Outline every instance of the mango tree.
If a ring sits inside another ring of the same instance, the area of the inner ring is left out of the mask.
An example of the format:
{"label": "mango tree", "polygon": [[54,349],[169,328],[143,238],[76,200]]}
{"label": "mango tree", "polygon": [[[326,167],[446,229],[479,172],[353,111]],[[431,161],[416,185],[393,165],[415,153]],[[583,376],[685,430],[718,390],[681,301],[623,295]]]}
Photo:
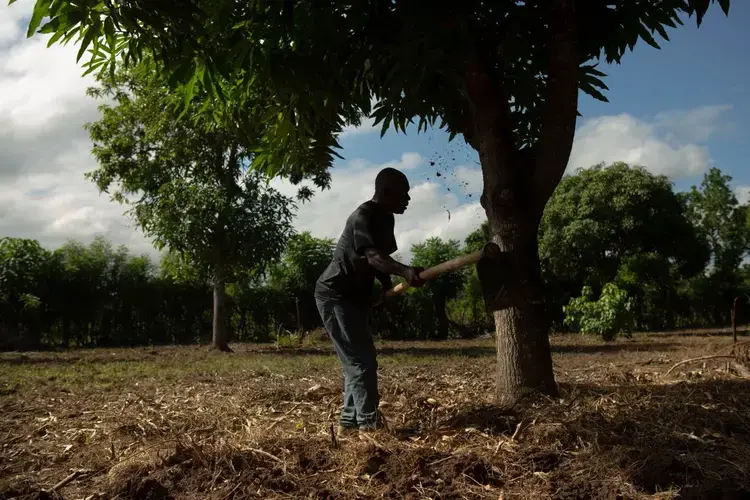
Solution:
{"label": "mango tree", "polygon": [[228,352],[229,331],[226,285],[239,270],[261,269],[280,256],[292,231],[293,202],[266,185],[262,174],[245,166],[252,158],[250,146],[229,127],[224,127],[197,112],[198,106],[211,105],[210,99],[195,98],[187,109],[187,119],[179,120],[165,79],[160,78],[148,61],[142,61],[139,65],[117,73],[113,79],[103,80],[101,86],[90,90],[91,96],[112,101],[100,105],[101,119],[86,126],[94,143],[93,152],[100,166],[86,175],[104,192],[111,190],[113,199],[131,206],[129,213],[159,249],[166,248],[185,257],[195,269],[213,281],[213,347]]}
{"label": "mango tree", "polygon": [[561,319],[562,307],[585,286],[590,287],[593,296],[598,298],[606,284],[611,283],[625,290],[634,301],[633,310],[638,320],[636,328],[649,330],[675,328],[677,306],[682,302],[677,290],[684,281],[702,273],[708,260],[708,243],[688,219],[685,204],[666,176],[651,174],[643,167],[617,162],[608,166],[600,164],[564,178],[547,204],[542,219],[539,232],[539,245],[544,281],[554,297],[552,313]]}
{"label": "mango tree", "polygon": [[294,317],[296,321],[296,328],[302,332],[309,330],[322,325],[314,297],[314,291],[317,279],[329,264],[333,255],[335,241],[329,238],[316,238],[308,232],[302,232],[291,237],[280,261],[270,266],[268,279],[269,285],[292,299],[294,306]]}
{"label": "mango tree", "polygon": [[[606,101],[598,61],[617,62],[641,40],[657,48],[657,37],[668,39],[666,28],[681,24],[684,15],[695,15],[698,25],[714,0],[615,1],[586,0],[472,0],[440,3],[398,0],[339,0],[327,2],[220,0],[196,0],[189,2],[137,2],[37,0],[28,31],[52,34],[51,43],[80,39],[79,58],[89,50],[88,70],[108,74],[148,53],[189,103],[192,95],[203,90],[227,106],[208,109],[216,119],[253,133],[258,122],[267,126],[256,146],[252,167],[299,181],[306,175],[321,182],[337,150],[336,138],[346,124],[371,114],[385,131],[391,127],[403,131],[416,120],[418,131],[437,124],[453,137],[459,133],[479,153],[484,183],[481,201],[488,218],[492,239],[512,258],[518,279],[508,284],[511,302],[494,312],[497,332],[497,396],[500,404],[512,404],[528,390],[556,394],[546,318],[540,314],[537,230],[545,204],[560,180],[567,165],[574,136],[580,91]],[[726,13],[730,0],[717,0]]]}
{"label": "mango tree", "polygon": [[[435,322],[435,338],[443,340],[449,338],[450,320],[447,313],[447,302],[458,295],[466,279],[467,269],[444,274],[430,281],[422,288],[414,292],[427,295],[431,300]],[[432,237],[421,243],[415,244],[411,247],[412,255],[411,265],[426,268],[434,266],[459,256],[461,252],[459,241],[452,239],[445,241],[438,237]]]}
{"label": "mango tree", "polygon": [[41,343],[42,310],[48,305],[42,303],[50,272],[50,252],[41,247],[37,241],[28,239],[0,237],[0,340],[0,349],[11,348],[37,348]]}

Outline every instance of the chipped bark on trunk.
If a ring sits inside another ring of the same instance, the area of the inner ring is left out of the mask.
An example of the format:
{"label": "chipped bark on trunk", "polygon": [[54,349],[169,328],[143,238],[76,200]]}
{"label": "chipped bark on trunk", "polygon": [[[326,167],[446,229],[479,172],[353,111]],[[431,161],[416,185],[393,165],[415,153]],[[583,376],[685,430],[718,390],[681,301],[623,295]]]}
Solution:
{"label": "chipped bark on trunk", "polygon": [[[549,340],[550,321],[543,308],[537,234],[544,207],[562,177],[570,155],[576,119],[578,60],[576,53],[573,0],[550,0],[549,5],[549,28],[546,100],[541,112],[540,135],[534,147],[521,150],[515,142],[509,107],[510,98],[505,91],[501,74],[493,73],[491,65],[476,57],[469,61],[466,81],[471,123],[466,125],[465,139],[478,151],[483,174],[484,188],[481,200],[489,221],[491,238],[507,256],[504,264],[511,279],[506,283],[507,303],[495,310],[497,360],[496,398],[501,406],[511,406],[529,391],[556,396],[557,388],[554,377]],[[502,274],[506,269],[497,269]]]}
{"label": "chipped bark on trunk", "polygon": [[550,323],[542,307],[540,266],[537,242],[537,234],[543,206],[536,199],[526,177],[521,175],[503,176],[502,171],[524,171],[527,166],[518,154],[508,158],[497,146],[497,141],[491,132],[485,131],[478,134],[480,158],[485,177],[485,193],[483,201],[489,222],[491,238],[510,258],[509,268],[500,272],[515,275],[516,279],[507,283],[508,295],[512,298],[510,306],[494,312],[496,331],[497,363],[496,370],[496,399],[501,406],[511,406],[527,392],[539,392],[549,395],[557,394],[548,335]]}

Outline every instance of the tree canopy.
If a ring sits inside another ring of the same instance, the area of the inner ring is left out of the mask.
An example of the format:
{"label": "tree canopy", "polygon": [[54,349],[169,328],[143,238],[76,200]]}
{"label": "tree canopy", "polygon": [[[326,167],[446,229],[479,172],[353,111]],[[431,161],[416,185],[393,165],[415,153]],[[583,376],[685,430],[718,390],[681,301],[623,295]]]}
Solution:
{"label": "tree canopy", "polygon": [[[99,163],[99,167],[88,175],[102,191],[112,190],[113,199],[132,206],[129,212],[146,235],[153,238],[157,249],[167,248],[188,259],[195,271],[213,279],[215,287],[217,308],[215,331],[216,337],[226,337],[221,326],[226,320],[222,315],[225,284],[239,272],[261,273],[281,255],[292,232],[293,201],[266,185],[263,175],[246,167],[254,154],[230,128],[221,126],[198,113],[198,108],[211,101],[204,95],[205,101],[193,100],[188,109],[192,119],[179,121],[172,103],[176,97],[169,91],[163,78],[153,72],[148,60],[141,64],[117,73],[114,80],[104,80],[101,86],[90,90],[94,97],[111,99],[115,102],[100,105],[101,119],[87,126],[94,144],[93,152]],[[227,341],[217,340],[220,348]]]}
{"label": "tree canopy", "polygon": [[688,216],[701,235],[706,238],[710,246],[711,255],[712,273],[722,273],[728,276],[736,272],[750,245],[747,214],[747,206],[741,206],[730,186],[731,176],[725,175],[717,167],[712,167],[705,175],[700,186],[693,186],[689,192],[682,195],[687,205]]}
{"label": "tree canopy", "polygon": [[622,288],[633,299],[639,327],[649,325],[653,328],[667,328],[674,324],[674,309],[678,305],[677,288],[700,273],[709,260],[709,247],[706,238],[688,218],[686,204],[665,176],[651,174],[644,168],[617,162],[608,166],[600,164],[564,178],[547,204],[539,231],[539,247],[548,298],[559,315],[562,306],[586,287],[596,298],[608,284]]}
{"label": "tree canopy", "polygon": [[[554,331],[588,332],[607,337],[627,333],[630,328],[649,331],[666,329],[727,326],[733,298],[750,292],[747,269],[740,265],[719,269],[712,264],[704,235],[705,219],[693,219],[683,198],[693,190],[675,194],[673,185],[639,168],[616,165],[575,173],[564,180],[549,205],[539,237],[549,311],[556,319]],[[73,241],[49,250],[33,240],[0,238],[0,348],[37,349],[44,346],[102,346],[210,342],[212,278],[199,272],[189,256],[166,251],[159,263],[98,238],[87,245]],[[310,290],[321,266],[326,266],[332,240],[303,233],[289,239],[282,258],[270,265],[267,279],[253,273],[253,263],[246,263],[227,280],[230,341],[267,342],[286,330],[314,330],[321,325]],[[411,290],[375,310],[374,332],[384,339],[426,339],[445,338],[438,321],[448,321],[447,338],[484,335],[492,324],[485,310],[475,268],[452,274],[441,303],[429,285]],[[647,250],[652,247],[669,248],[662,243],[676,237],[676,229],[668,224],[639,243],[632,235],[602,242],[602,231],[579,231],[582,219],[611,228],[611,233],[636,234],[652,220],[687,220],[696,240],[684,244],[702,247],[699,269],[678,266],[676,260]],[[459,249],[454,241],[433,238],[412,246],[413,264],[431,265],[481,245],[488,237],[486,222]],[[611,259],[598,258],[596,269],[576,256],[583,249],[605,247],[611,252]],[[717,178],[732,191],[729,176],[711,170],[694,190],[702,196]],[[576,245],[550,243],[547,231],[559,232],[562,238],[575,234]],[[594,202],[596,190],[604,186],[616,205]],[[746,205],[733,205],[732,199],[723,197],[726,206],[713,205],[718,212],[746,210]],[[750,320],[750,310],[743,302],[738,309],[740,325]],[[655,212],[678,211],[671,216],[637,208],[652,203]],[[549,263],[571,261],[561,268]],[[747,247],[740,254],[743,261],[748,255]],[[589,181],[575,182],[580,175]],[[559,225],[547,226],[552,219]]]}
{"label": "tree canopy", "polygon": [[[426,283],[420,292],[425,294],[431,299],[435,317],[437,338],[447,339],[449,328],[449,320],[446,309],[447,302],[457,296],[465,280],[466,269],[444,274]],[[415,266],[419,266],[426,269],[457,257],[462,253],[459,242],[453,239],[445,241],[437,237],[431,237],[421,243],[413,245],[412,250],[413,256],[411,264]]]}
{"label": "tree canopy", "polygon": [[[78,40],[88,70],[113,77],[118,69],[150,56],[169,78],[169,85],[185,94],[184,105],[204,91],[225,105],[204,109],[219,120],[236,125],[256,146],[258,153],[252,160],[253,166],[271,174],[288,175],[294,182],[311,175],[318,185],[328,185],[327,169],[336,154],[336,136],[345,125],[371,113],[385,130],[391,126],[402,131],[416,119],[420,129],[438,123],[453,135],[460,133],[477,148],[470,87],[501,83],[500,96],[508,104],[504,120],[509,122],[508,140],[519,149],[527,149],[569,127],[566,113],[556,121],[547,115],[566,109],[575,116],[578,89],[604,101],[606,87],[596,61],[617,62],[641,40],[657,48],[659,38],[669,40],[667,29],[682,24],[685,15],[694,17],[698,25],[714,0],[683,0],[602,2],[597,0],[507,1],[476,0],[440,4],[405,1],[272,2],[227,0],[215,1],[114,3],[102,0],[81,3],[64,0],[37,0],[28,28],[29,37],[37,32],[51,34],[50,44]],[[259,122],[267,125],[261,136],[254,137]],[[730,0],[717,0],[727,14]],[[480,69],[485,76],[470,77]]]}
{"label": "tree canopy", "polygon": [[[653,175],[641,167],[635,167],[619,162],[606,167],[602,164],[563,179],[547,205],[539,231],[540,257],[547,272],[579,287],[589,285],[599,292],[605,283],[614,280],[623,265],[635,257],[643,259],[647,255],[657,256],[667,268],[673,264],[686,276],[691,276],[703,269],[708,258],[707,244],[686,217],[686,211],[667,177]],[[660,277],[640,274],[634,281],[649,281]],[[641,266],[640,271],[647,272],[648,267]]]}
{"label": "tree canopy", "polygon": [[655,47],[686,16],[694,16],[699,26],[708,8],[716,2],[728,14],[730,0],[554,0],[431,2],[404,0],[340,0],[331,2],[208,0],[114,4],[108,0],[94,0],[84,3],[61,0],[37,0],[27,33],[52,33],[50,43],[80,39],[79,59],[89,50],[88,69],[113,79],[119,68],[150,57],[180,99],[173,104],[188,110],[194,95],[209,95],[204,111],[216,122],[232,129],[252,151],[251,168],[273,176],[285,176],[295,183],[310,177],[320,188],[329,185],[328,169],[337,153],[337,137],[347,123],[358,123],[362,116],[373,116],[384,132],[392,127],[405,133],[407,124],[416,123],[418,130],[437,125],[453,137],[459,133],[479,154],[484,184],[481,202],[488,218],[491,237],[505,254],[515,273],[503,290],[507,300],[493,306],[498,336],[497,402],[512,407],[527,390],[557,394],[548,337],[549,324],[539,311],[541,282],[536,232],[545,205],[562,177],[570,156],[578,113],[579,90],[606,101],[599,61],[618,62],[641,40]]}

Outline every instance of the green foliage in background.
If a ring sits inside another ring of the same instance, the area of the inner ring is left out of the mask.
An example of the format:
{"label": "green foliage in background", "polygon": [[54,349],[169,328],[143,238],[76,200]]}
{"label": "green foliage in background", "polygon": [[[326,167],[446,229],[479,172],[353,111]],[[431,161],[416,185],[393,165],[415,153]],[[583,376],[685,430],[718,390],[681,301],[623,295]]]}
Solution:
{"label": "green foliage in background", "polygon": [[580,296],[572,299],[568,305],[563,308],[566,323],[582,333],[596,335],[607,341],[613,340],[619,335],[630,336],[634,328],[634,317],[632,309],[632,301],[627,295],[626,291],[617,287],[615,283],[607,283],[603,286],[600,297],[596,299],[590,286],[584,286]]}
{"label": "green foliage in background", "polygon": [[[746,219],[730,214],[744,214],[746,209],[732,196],[713,197],[724,201],[724,205],[706,201],[711,193],[732,191],[729,177],[709,170],[702,184],[685,193],[674,193],[671,184],[641,168],[616,164],[580,172],[565,178],[547,208],[539,237],[544,269],[545,299],[557,320],[556,331],[585,332],[609,338],[635,330],[727,326],[733,298],[750,292],[750,273],[741,261],[748,256]],[[87,245],[73,241],[55,249],[45,249],[32,239],[4,238],[0,242],[0,348],[38,348],[48,346],[100,346],[211,342],[212,314],[212,282],[187,255],[166,251],[158,263],[98,238]],[[254,272],[255,265],[240,266],[226,285],[230,340],[299,344],[304,337],[298,331],[299,322],[306,333],[321,326],[312,295],[315,281],[331,256],[333,240],[302,233],[292,236],[280,258],[270,263],[265,274]],[[493,330],[492,317],[486,313],[475,268],[471,267],[389,300],[375,310],[373,325],[377,336],[390,339],[435,339],[478,336]],[[461,242],[434,237],[412,247],[413,263],[429,266],[482,247],[488,235],[486,222]],[[750,322],[750,309],[740,305],[738,323]],[[650,229],[648,221],[665,221],[658,232]],[[698,217],[694,214],[723,213],[731,216]],[[603,192],[613,201],[599,204]],[[736,251],[742,259],[723,258]]]}

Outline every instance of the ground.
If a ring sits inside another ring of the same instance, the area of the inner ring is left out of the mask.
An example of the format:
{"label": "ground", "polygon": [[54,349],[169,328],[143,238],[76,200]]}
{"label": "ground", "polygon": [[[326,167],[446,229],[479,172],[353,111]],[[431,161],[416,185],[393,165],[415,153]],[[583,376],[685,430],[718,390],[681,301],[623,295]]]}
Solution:
{"label": "ground", "polygon": [[214,353],[201,346],[82,350],[59,353],[8,353],[0,355],[0,498],[124,499],[359,498],[643,499],[650,498],[750,499],[750,380],[737,371],[735,360],[727,356],[671,366],[684,359],[731,353],[733,340],[725,332],[642,334],[609,344],[578,336],[552,336],[553,354],[561,398],[526,401],[507,412],[493,410],[494,345],[491,340],[432,343],[386,343],[379,345],[382,406],[391,428],[369,436],[335,440],[331,434],[343,391],[338,365],[328,344],[298,349],[279,349],[272,346],[234,345],[235,354]]}

